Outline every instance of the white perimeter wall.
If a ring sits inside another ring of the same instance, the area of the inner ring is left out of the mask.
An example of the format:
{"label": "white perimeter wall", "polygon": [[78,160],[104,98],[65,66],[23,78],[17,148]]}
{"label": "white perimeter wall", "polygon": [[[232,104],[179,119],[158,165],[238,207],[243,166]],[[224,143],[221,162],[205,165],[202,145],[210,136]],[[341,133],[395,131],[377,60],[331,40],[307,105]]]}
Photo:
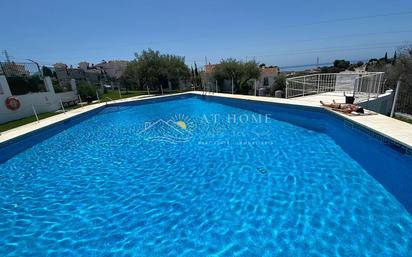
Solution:
{"label": "white perimeter wall", "polygon": [[77,99],[77,93],[75,85],[72,82],[73,91],[61,93],[56,94],[53,87],[50,77],[45,77],[44,80],[47,92],[29,93],[30,94],[20,95],[14,96],[20,101],[21,105],[19,109],[14,111],[10,110],[6,107],[6,99],[12,95],[8,84],[5,76],[0,76],[0,124],[10,121],[15,120],[34,115],[33,106],[38,114],[46,112],[53,112],[61,108],[60,99],[67,101],[73,99]]}
{"label": "white perimeter wall", "polygon": [[394,94],[393,90],[387,90],[384,94],[380,95],[379,96],[378,98],[370,99],[369,103],[368,101],[366,101],[358,104],[366,109],[374,111],[384,115],[389,115],[390,113],[393,102]]}

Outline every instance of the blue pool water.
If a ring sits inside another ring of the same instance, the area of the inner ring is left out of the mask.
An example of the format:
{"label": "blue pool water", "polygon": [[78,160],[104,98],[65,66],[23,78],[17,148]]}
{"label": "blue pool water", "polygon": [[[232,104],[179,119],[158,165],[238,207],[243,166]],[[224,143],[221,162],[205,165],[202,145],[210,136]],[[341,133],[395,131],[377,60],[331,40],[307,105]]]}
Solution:
{"label": "blue pool water", "polygon": [[[257,106],[191,97],[156,103],[108,107],[91,117],[31,147],[0,164],[0,256],[412,256],[412,215],[407,211],[410,187],[404,186],[412,169],[410,158],[364,135],[357,137],[360,132],[338,127],[341,121],[320,112],[267,106]],[[381,162],[379,154],[386,156],[386,166]],[[403,183],[389,178],[401,177]],[[294,119],[295,113],[301,117]],[[363,156],[355,161],[357,155]]]}

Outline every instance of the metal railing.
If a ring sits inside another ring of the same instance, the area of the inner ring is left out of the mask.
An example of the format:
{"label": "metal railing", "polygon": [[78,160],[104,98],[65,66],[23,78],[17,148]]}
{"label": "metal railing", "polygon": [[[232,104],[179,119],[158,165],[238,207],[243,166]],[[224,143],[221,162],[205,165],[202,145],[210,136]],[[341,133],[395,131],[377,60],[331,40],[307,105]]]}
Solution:
{"label": "metal railing", "polygon": [[354,80],[354,83],[353,96],[359,96],[369,101],[370,98],[378,98],[380,94],[384,93],[384,86],[385,82],[384,77],[384,72],[377,72],[375,73],[370,73],[366,75],[358,77]]}
{"label": "metal railing", "polygon": [[412,93],[410,93],[407,91],[401,91],[403,92],[399,92],[398,97],[396,104],[395,112],[398,112],[407,114],[412,115]]}
{"label": "metal railing", "polygon": [[5,76],[10,88],[12,95],[21,95],[26,94],[30,92],[42,92],[46,91],[42,72],[38,64],[34,63],[27,63],[5,62],[0,62],[0,74]]}
{"label": "metal railing", "polygon": [[36,75],[42,78],[42,73],[39,66],[37,64],[33,63],[26,63],[6,62],[0,62],[0,67],[2,75],[6,76],[7,77],[25,77],[36,76]]}
{"label": "metal railing", "polygon": [[290,98],[310,95],[331,92],[339,92],[354,95],[361,95],[366,98],[377,97],[383,92],[384,79],[383,78],[384,72],[367,72],[357,73],[324,73],[308,75],[290,78],[286,79],[286,98]]}

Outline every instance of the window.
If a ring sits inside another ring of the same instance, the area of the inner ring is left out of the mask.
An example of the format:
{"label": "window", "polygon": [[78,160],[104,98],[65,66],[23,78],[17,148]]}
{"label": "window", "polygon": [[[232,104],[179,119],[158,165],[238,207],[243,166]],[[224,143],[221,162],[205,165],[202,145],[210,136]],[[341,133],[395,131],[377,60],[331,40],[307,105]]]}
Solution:
{"label": "window", "polygon": [[263,85],[266,86],[270,85],[269,84],[269,82],[268,77],[264,77],[263,81]]}

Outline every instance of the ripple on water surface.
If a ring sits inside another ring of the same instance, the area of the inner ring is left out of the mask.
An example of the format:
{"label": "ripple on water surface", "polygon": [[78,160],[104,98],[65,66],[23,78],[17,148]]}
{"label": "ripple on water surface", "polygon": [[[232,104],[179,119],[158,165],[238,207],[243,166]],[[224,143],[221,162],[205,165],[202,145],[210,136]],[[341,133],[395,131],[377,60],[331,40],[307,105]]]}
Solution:
{"label": "ripple on water surface", "polygon": [[[101,256],[105,255],[156,256],[207,256],[211,255],[234,256],[412,256],[412,219],[400,203],[326,135],[272,119],[267,123],[244,122],[235,124],[228,122],[227,115],[254,115],[249,111],[195,99],[185,99],[154,104],[120,108],[117,112],[105,111],[38,144],[0,165],[0,254],[14,256]],[[190,139],[178,143],[145,141],[145,133],[139,133],[147,123],[161,119],[167,121],[178,114],[185,114],[192,125]],[[219,114],[215,120],[205,120],[204,115]]]}

